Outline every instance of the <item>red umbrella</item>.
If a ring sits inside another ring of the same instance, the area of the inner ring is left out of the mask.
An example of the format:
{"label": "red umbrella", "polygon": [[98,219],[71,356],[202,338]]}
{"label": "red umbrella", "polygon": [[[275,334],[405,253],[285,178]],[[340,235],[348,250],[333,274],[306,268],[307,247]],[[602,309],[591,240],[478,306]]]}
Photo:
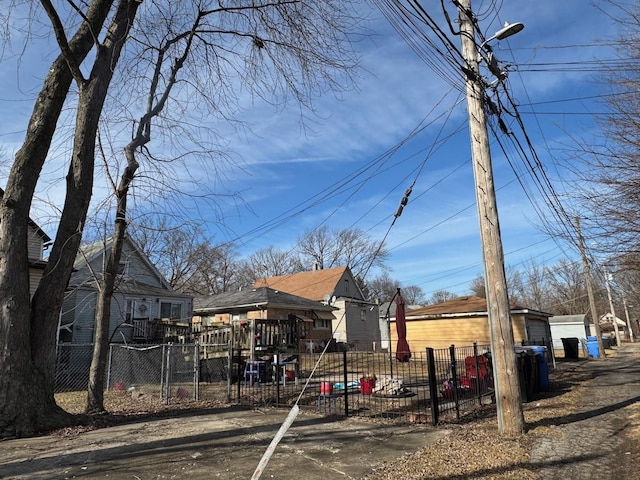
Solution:
{"label": "red umbrella", "polygon": [[396,312],[395,316],[398,339],[396,351],[396,359],[401,362],[408,362],[411,357],[411,352],[406,337],[406,328],[405,305],[404,300],[399,291],[396,298]]}

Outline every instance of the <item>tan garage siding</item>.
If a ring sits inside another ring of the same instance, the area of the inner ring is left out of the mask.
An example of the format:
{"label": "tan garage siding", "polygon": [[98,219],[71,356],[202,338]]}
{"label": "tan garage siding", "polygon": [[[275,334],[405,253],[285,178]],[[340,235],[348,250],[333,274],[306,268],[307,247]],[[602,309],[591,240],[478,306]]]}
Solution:
{"label": "tan garage siding", "polygon": [[[470,346],[475,343],[481,346],[491,344],[488,315],[482,308],[486,308],[486,299],[471,298],[470,312],[459,311],[468,306],[463,299],[459,299],[456,304],[452,301],[411,311],[407,315],[407,340],[412,351],[424,351],[427,347],[434,348],[447,348],[453,345],[460,347]],[[511,314],[514,342],[518,345],[530,339],[529,332],[532,328],[539,337],[546,327],[549,321],[538,312],[532,312],[527,309],[519,308]],[[391,318],[391,349],[395,350],[398,337],[395,322],[395,318]],[[458,307],[458,311],[446,312],[446,308],[452,305]]]}
{"label": "tan garage siding", "polygon": [[[490,337],[487,317],[481,317],[457,319],[446,318],[422,320],[407,320],[407,337],[412,351],[424,351],[427,347],[436,348],[447,348],[453,344],[460,346],[470,346],[475,342],[479,344],[490,344]],[[392,350],[397,342],[397,333],[394,322],[391,327]]]}

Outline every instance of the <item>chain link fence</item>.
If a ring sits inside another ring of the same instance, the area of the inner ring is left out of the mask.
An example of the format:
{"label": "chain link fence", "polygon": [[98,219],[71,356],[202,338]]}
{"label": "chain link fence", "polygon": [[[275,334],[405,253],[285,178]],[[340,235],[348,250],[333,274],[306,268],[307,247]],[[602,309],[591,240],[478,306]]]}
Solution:
{"label": "chain link fence", "polygon": [[[311,353],[249,359],[239,351],[232,351],[229,344],[181,344],[135,345],[111,344],[109,352],[104,390],[112,392],[125,392],[133,397],[155,398],[165,403],[193,400],[223,403],[236,403],[253,407],[262,405],[289,406],[296,402],[303,408],[336,415],[397,419],[415,423],[437,423],[440,416],[454,415],[459,418],[462,411],[493,401],[493,373],[488,346],[454,347],[413,353],[411,360],[405,363],[397,362],[393,354],[379,352],[335,352],[322,355]],[[56,392],[86,391],[93,344],[60,344],[57,351]]]}
{"label": "chain link fence", "polygon": [[[104,389],[118,392],[127,391],[135,395],[144,395],[160,398],[167,404],[176,399],[205,400],[227,402],[231,400],[230,356],[228,344],[181,344],[135,345],[111,344],[107,362],[107,373]],[[93,349],[93,344],[59,344],[57,348],[56,377],[55,392],[85,391],[87,387]]]}

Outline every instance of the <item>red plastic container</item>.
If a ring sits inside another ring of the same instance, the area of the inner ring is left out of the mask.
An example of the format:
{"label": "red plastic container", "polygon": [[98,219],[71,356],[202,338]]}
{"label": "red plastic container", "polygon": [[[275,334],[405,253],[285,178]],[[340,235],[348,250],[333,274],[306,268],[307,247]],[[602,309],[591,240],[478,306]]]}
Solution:
{"label": "red plastic container", "polygon": [[367,378],[361,378],[360,381],[360,390],[363,395],[371,395],[375,386],[376,381],[375,379]]}
{"label": "red plastic container", "polygon": [[320,390],[321,394],[330,395],[333,393],[333,384],[329,382],[322,382],[320,386]]}

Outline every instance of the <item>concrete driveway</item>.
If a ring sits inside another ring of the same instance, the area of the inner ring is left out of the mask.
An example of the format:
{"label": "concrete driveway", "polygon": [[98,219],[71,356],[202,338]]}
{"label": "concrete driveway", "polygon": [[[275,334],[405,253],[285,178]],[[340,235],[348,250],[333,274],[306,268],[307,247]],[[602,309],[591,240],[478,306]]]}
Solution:
{"label": "concrete driveway", "polygon": [[[250,479],[267,447],[287,415],[288,411],[225,409],[205,413],[131,423],[66,437],[57,435],[26,439],[7,440],[0,443],[0,478],[23,479],[109,478],[114,479],[167,479],[178,478],[201,479],[217,478],[228,479]],[[437,440],[447,434],[447,430],[438,430],[426,425],[394,425],[355,418],[331,418],[301,412],[277,448],[261,479],[325,480],[331,478],[357,479],[372,471],[375,465],[395,459]]]}

